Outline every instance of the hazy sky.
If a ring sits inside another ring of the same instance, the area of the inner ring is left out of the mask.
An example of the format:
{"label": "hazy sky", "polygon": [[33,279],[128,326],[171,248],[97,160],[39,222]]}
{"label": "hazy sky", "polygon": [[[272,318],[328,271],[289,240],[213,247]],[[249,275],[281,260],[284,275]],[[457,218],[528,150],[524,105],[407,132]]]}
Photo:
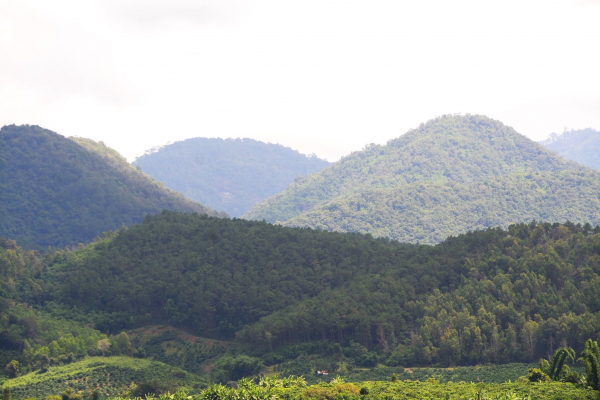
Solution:
{"label": "hazy sky", "polygon": [[191,137],[246,137],[277,143],[334,160],[369,143],[383,143],[436,116],[448,113],[480,113],[499,120],[538,141],[553,131],[590,127],[600,130],[600,1],[587,0],[541,1],[483,0],[303,1],[154,0],[50,1],[4,0],[0,2],[0,124],[36,124],[67,136],[75,135],[103,141],[131,160],[153,146]]}

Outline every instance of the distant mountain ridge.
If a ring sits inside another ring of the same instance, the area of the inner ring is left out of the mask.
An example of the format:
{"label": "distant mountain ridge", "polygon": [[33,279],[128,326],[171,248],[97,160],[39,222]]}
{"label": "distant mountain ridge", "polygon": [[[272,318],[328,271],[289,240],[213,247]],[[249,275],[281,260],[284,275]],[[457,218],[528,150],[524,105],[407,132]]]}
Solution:
{"label": "distant mountain ridge", "polygon": [[240,139],[201,138],[199,137],[170,144],[149,152],[135,160],[133,164],[140,167],[147,173],[167,186],[183,193],[188,197],[216,209],[225,211],[232,216],[239,217],[249,210],[253,205],[284,189],[297,177],[318,172],[331,164],[313,155],[307,156],[296,151],[278,144],[266,143],[247,138]]}
{"label": "distant mountain ridge", "polygon": [[575,161],[579,163],[600,171],[600,132],[590,128],[579,130],[574,130],[566,131],[561,134],[551,133],[548,138],[540,143],[549,149],[556,152],[564,158]]}
{"label": "distant mountain ridge", "polygon": [[48,246],[58,247],[88,242],[104,232],[140,222],[147,215],[160,213],[164,209],[207,214],[214,216],[227,216],[187,199],[182,195],[167,188],[131,166],[120,154],[101,143],[81,138],[66,138],[56,133],[36,126],[26,125],[10,125],[0,128],[0,236],[16,240],[21,245],[29,248],[42,249]]}
{"label": "distant mountain ridge", "polygon": [[600,174],[576,163],[562,158],[499,122],[483,116],[467,115],[463,116],[443,116],[432,120],[383,145],[372,145],[359,152],[353,153],[321,172],[295,182],[282,192],[253,207],[244,217],[292,226],[309,227],[346,232],[353,231],[410,242],[435,243],[447,237],[476,229],[508,225],[533,219],[554,222],[570,220],[600,224]]}

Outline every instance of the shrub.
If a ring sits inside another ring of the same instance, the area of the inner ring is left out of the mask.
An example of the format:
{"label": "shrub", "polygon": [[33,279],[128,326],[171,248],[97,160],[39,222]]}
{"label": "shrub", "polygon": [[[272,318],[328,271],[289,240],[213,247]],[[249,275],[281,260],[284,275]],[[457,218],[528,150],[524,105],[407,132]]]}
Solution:
{"label": "shrub", "polygon": [[174,373],[173,371],[173,376],[177,378],[183,379],[186,378],[187,375],[186,374],[184,371],[175,371]]}
{"label": "shrub", "polygon": [[538,368],[532,368],[528,370],[528,380],[531,382],[547,382],[551,381],[550,377],[545,373]]}
{"label": "shrub", "polygon": [[357,364],[358,364],[365,367],[374,367],[376,366],[378,362],[378,358],[377,354],[373,353],[366,353],[368,354],[364,354],[357,359]]}
{"label": "shrub", "polygon": [[174,390],[173,386],[169,383],[164,383],[158,380],[159,379],[155,379],[150,381],[141,383],[131,392],[131,397],[137,397],[144,398],[148,395],[158,395],[165,394],[169,392],[173,392]]}
{"label": "shrub", "polygon": [[565,376],[564,381],[570,383],[580,383],[582,378],[582,377],[579,373],[575,372],[570,372]]}
{"label": "shrub", "polygon": [[62,400],[81,400],[83,399],[82,395],[74,392],[73,391],[71,388],[68,388],[61,394]]}
{"label": "shrub", "polygon": [[18,361],[14,360],[13,360],[7,364],[6,368],[7,374],[8,374],[10,378],[14,378],[18,376],[20,371],[20,365]]}
{"label": "shrub", "polygon": [[[346,397],[349,398],[353,395],[358,395],[362,392],[357,386],[351,383],[342,383],[334,386],[324,387],[312,387],[305,390],[304,395],[307,398],[322,399],[320,400],[338,399]],[[351,396],[341,396],[345,394],[346,395],[351,395]]]}

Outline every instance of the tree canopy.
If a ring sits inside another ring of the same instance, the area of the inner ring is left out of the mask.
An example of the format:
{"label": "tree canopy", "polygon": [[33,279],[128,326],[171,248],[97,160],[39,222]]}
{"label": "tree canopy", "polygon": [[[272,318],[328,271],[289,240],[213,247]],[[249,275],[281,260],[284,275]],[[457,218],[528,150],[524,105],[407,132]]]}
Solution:
{"label": "tree canopy", "polygon": [[164,209],[220,215],[209,208],[189,200],[182,195],[169,189],[133,167],[115,151],[102,144],[88,139],[76,138],[68,139],[60,135],[37,126],[24,125],[20,126],[11,125],[0,128],[0,232],[0,236],[16,240],[20,245],[30,248],[43,249],[49,246],[58,247],[89,242],[103,232],[141,222],[145,215],[159,213]]}
{"label": "tree canopy", "polygon": [[353,153],[321,172],[305,178],[299,178],[282,192],[255,206],[244,217],[292,226],[309,227],[346,232],[362,232],[406,242],[437,243],[447,237],[472,230],[536,220],[555,222],[570,220],[578,222],[600,223],[599,205],[600,173],[564,159],[499,122],[482,116],[444,116],[430,121],[383,145],[369,145],[362,151]]}
{"label": "tree canopy", "polygon": [[[403,244],[366,235],[339,233],[271,225],[263,222],[221,219],[194,214],[164,213],[146,217],[143,224],[122,230],[75,251],[60,251],[39,259],[34,254],[12,249],[8,241],[4,257],[22,257],[21,272],[16,274],[6,266],[2,286],[4,295],[95,324],[100,331],[117,333],[124,329],[159,323],[182,327],[202,336],[237,340],[249,353],[263,355],[281,348],[322,341],[339,344],[362,364],[377,363],[378,354],[386,354],[392,364],[405,365],[440,363],[464,365],[485,362],[534,361],[553,353],[556,348],[570,346],[579,352],[586,338],[600,338],[600,228],[571,224],[531,223],[473,232],[448,239],[436,246]],[[19,265],[11,260],[2,265]]]}

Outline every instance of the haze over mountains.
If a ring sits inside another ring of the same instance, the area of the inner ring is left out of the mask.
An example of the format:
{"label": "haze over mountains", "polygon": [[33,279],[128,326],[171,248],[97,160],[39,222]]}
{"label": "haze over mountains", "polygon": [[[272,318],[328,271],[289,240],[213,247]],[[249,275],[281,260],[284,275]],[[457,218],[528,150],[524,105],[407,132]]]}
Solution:
{"label": "haze over mountains", "polygon": [[207,205],[216,210],[223,210],[233,217],[240,217],[255,204],[283,190],[298,176],[308,175],[320,171],[331,163],[313,156],[307,156],[282,145],[261,142],[251,139],[194,138],[167,145],[154,152],[143,155],[134,161],[134,165],[140,166],[147,174],[162,182],[167,186],[184,194],[189,198]]}
{"label": "haze over mountains", "polygon": [[600,171],[600,132],[590,128],[579,130],[574,130],[566,131],[561,134],[552,133],[546,140],[539,142],[548,148],[556,152],[566,159],[572,160]]}
{"label": "haze over mountains", "polygon": [[3,126],[0,133],[0,236],[16,240],[20,245],[30,248],[43,249],[49,246],[58,247],[88,242],[104,232],[141,222],[146,215],[156,214],[165,209],[187,212],[207,213],[214,216],[223,215],[201,204],[194,202],[138,171],[114,150],[88,139],[65,137],[37,126]]}
{"label": "haze over mountains", "polygon": [[437,243],[449,236],[473,230],[535,220],[554,222],[570,220],[598,224],[600,220],[600,173],[571,161],[566,160],[499,122],[483,116],[441,116],[381,146],[373,145],[346,157],[319,173],[297,180],[282,192],[253,207],[244,217],[292,226],[309,227],[346,232],[361,232],[408,242]]}

